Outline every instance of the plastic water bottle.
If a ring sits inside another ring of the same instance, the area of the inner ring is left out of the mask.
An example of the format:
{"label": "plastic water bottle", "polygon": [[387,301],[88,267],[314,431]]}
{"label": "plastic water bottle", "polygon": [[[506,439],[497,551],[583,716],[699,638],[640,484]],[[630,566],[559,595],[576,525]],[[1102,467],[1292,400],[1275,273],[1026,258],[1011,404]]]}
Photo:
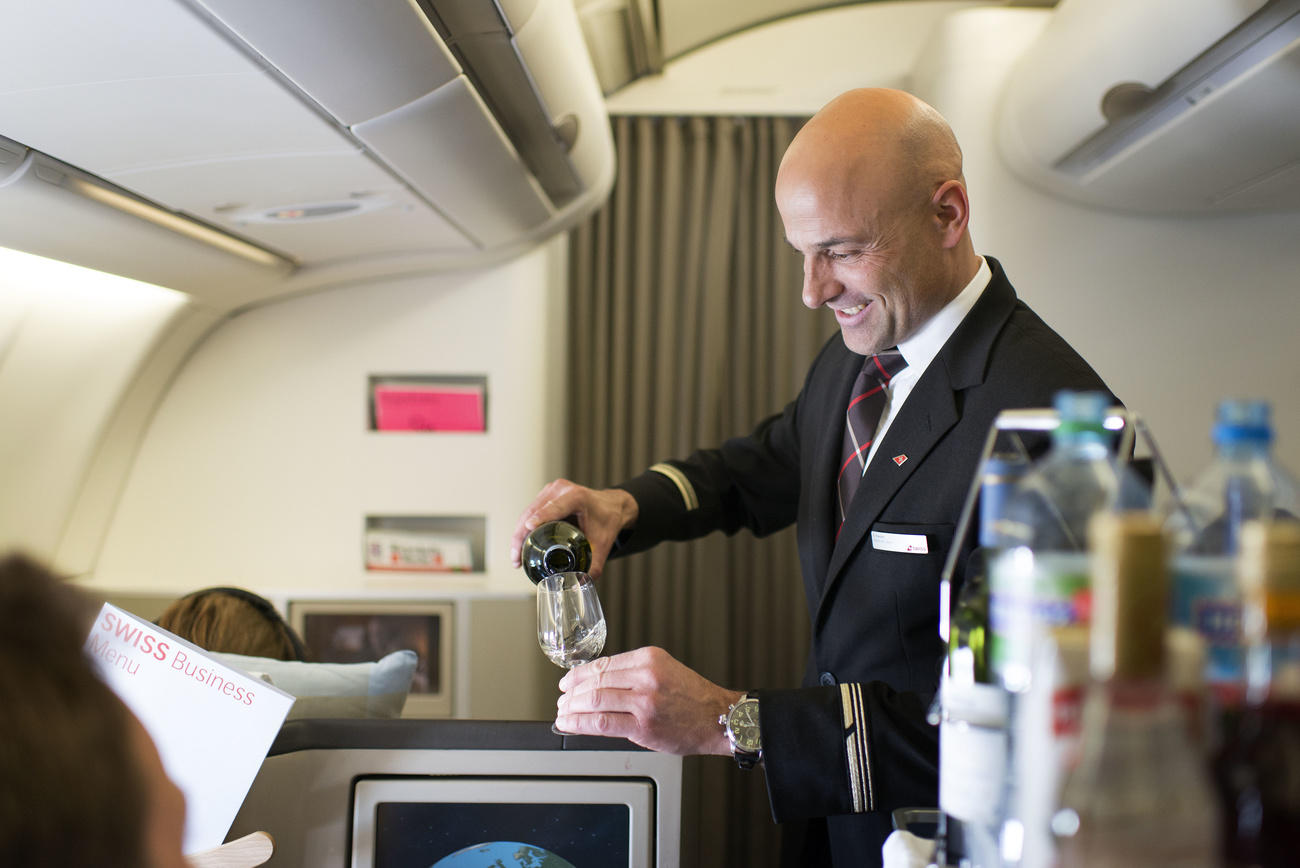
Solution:
{"label": "plastic water bottle", "polygon": [[1205,682],[1218,703],[1230,706],[1238,703],[1242,677],[1243,655],[1241,633],[1242,596],[1234,573],[1243,525],[1250,520],[1297,514],[1297,486],[1292,476],[1272,459],[1271,449],[1274,435],[1269,404],[1263,401],[1230,399],[1219,403],[1212,435],[1215,451],[1213,459],[1171,509],[1166,524],[1175,548],[1170,616],[1173,623],[1195,629],[1205,639],[1207,650]]}
{"label": "plastic water bottle", "polygon": [[1054,857],[1050,825],[1060,783],[1078,742],[1079,722],[1087,679],[1087,627],[1090,611],[1089,524],[1097,513],[1148,509],[1150,490],[1131,470],[1116,460],[1111,449],[1114,434],[1105,427],[1109,401],[1104,393],[1061,392],[1054,403],[1059,417],[1050,449],[1011,491],[996,527],[997,554],[990,569],[990,665],[995,681],[1007,691],[1006,792],[1002,802],[1001,859],[1004,864],[1036,868],[1049,865]]}
{"label": "plastic water bottle", "polygon": [[1000,550],[991,567],[990,664],[996,679],[1012,692],[1027,690],[1035,638],[1051,628],[1086,624],[1088,601],[1088,526],[1093,514],[1103,510],[1140,510],[1150,506],[1150,489],[1127,467],[1122,467],[1112,454],[1113,434],[1105,426],[1109,398],[1102,392],[1061,392],[1054,403],[1060,417],[1049,452],[1028,471],[1008,497],[993,540]]}

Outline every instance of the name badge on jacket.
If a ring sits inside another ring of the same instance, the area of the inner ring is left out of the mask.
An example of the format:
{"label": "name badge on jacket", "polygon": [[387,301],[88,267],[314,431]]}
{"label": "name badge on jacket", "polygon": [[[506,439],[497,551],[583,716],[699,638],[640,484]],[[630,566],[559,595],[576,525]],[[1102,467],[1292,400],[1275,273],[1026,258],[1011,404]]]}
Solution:
{"label": "name badge on jacket", "polygon": [[877,550],[916,554],[928,554],[927,537],[923,534],[906,534],[877,531],[871,531],[872,547]]}

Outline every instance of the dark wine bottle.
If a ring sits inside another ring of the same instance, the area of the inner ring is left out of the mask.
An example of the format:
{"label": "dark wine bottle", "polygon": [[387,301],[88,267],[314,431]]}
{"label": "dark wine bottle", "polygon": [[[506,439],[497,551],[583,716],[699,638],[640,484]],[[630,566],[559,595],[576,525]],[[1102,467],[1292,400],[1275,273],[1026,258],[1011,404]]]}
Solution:
{"label": "dark wine bottle", "polygon": [[549,575],[567,572],[587,572],[591,563],[591,547],[589,541],[578,527],[566,521],[549,521],[535,528],[523,541],[521,552],[522,567],[529,579],[536,584]]}
{"label": "dark wine bottle", "polygon": [[1226,710],[1221,725],[1221,746],[1213,762],[1224,823],[1224,864],[1233,868],[1275,868],[1295,865],[1300,833],[1300,675],[1300,522],[1278,520],[1270,522],[1246,522],[1241,529],[1238,575],[1244,598],[1242,622],[1245,641],[1244,705]]}

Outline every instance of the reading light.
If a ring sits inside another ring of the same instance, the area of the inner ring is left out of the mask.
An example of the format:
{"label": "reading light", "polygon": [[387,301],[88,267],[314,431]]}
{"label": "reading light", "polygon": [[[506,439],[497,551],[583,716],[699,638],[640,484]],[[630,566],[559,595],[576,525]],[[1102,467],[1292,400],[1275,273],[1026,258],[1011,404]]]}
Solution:
{"label": "reading light", "polygon": [[66,187],[90,199],[205,244],[238,256],[259,265],[277,268],[295,264],[282,256],[233,236],[207,226],[197,221],[188,219],[126,194],[68,174],[63,182]]}
{"label": "reading light", "polygon": [[40,304],[43,311],[56,311],[65,328],[72,323],[88,323],[87,329],[103,328],[106,316],[122,317],[162,315],[185,304],[188,296],[183,292],[130,278],[6,247],[0,246],[0,283],[7,301],[25,306],[28,302]]}

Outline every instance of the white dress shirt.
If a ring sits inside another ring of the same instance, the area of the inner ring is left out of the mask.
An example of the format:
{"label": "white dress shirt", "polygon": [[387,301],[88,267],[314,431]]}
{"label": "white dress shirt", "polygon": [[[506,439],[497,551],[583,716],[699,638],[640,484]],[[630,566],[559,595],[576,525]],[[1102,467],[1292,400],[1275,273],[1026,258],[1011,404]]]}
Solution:
{"label": "white dress shirt", "polygon": [[908,366],[894,376],[886,389],[886,403],[863,469],[869,465],[893,420],[927,367],[973,307],[990,281],[993,274],[982,256],[977,272],[964,289],[910,337],[897,345]]}

